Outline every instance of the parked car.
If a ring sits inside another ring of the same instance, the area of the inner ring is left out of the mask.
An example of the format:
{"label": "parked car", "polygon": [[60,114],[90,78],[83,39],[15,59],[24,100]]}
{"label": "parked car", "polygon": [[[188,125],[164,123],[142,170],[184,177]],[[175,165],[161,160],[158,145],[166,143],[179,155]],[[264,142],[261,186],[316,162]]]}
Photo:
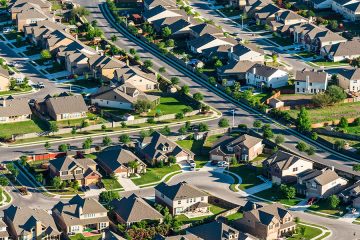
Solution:
{"label": "parked car", "polygon": [[188,160],[188,162],[191,168],[195,168],[196,166],[196,164],[194,160]]}
{"label": "parked car", "polygon": [[228,162],[224,161],[221,161],[218,163],[218,167],[228,167],[229,166]]}
{"label": "parked car", "polygon": [[28,192],[27,187],[21,186],[23,187],[21,187],[18,189],[21,195],[28,195]]}
{"label": "parked car", "polygon": [[4,27],[3,29],[3,33],[6,34],[11,32],[15,29],[12,27]]}
{"label": "parked car", "polygon": [[39,89],[45,88],[45,86],[43,82],[38,82],[37,84],[37,88],[41,88]]}

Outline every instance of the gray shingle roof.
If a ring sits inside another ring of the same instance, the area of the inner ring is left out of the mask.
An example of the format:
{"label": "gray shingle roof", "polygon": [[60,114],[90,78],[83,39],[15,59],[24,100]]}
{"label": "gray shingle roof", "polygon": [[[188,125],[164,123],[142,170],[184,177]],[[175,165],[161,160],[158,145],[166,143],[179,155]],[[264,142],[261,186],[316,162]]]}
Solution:
{"label": "gray shingle roof", "polygon": [[264,66],[266,65],[256,63],[256,64],[251,67],[247,72],[249,73],[253,73],[254,69],[255,69],[256,72],[255,75],[266,77],[266,78],[271,76],[279,70],[280,69],[272,68],[274,67]]}
{"label": "gray shingle roof", "polygon": [[318,184],[322,185],[322,186],[327,184],[331,182],[336,180],[336,179],[340,178],[336,172],[331,170],[332,169],[327,169],[320,175],[314,178],[314,179]]}
{"label": "gray shingle roof", "polygon": [[259,221],[263,224],[266,225],[270,224],[273,218],[275,218],[279,220],[279,221],[286,216],[286,214],[290,213],[282,204],[278,203],[274,203],[274,204],[267,205],[262,207],[251,210],[250,213]]}
{"label": "gray shingle roof", "polygon": [[338,56],[345,56],[345,57],[349,56],[360,55],[360,39],[353,39],[355,40],[344,42],[343,42],[328,46],[325,46],[325,49],[327,53],[335,57]]}
{"label": "gray shingle roof", "polygon": [[354,69],[340,71],[338,74],[341,75],[339,76],[345,78],[347,80],[360,80],[360,68],[356,68]]}
{"label": "gray shingle roof", "polygon": [[208,194],[189,184],[185,182],[183,182],[173,185],[167,185],[167,184],[163,182],[158,185],[154,188],[163,194],[170,199],[174,201],[190,198],[194,198],[199,197],[208,196]]}
{"label": "gray shingle roof", "polygon": [[256,63],[249,61],[233,61],[217,69],[220,75],[225,74],[232,74],[241,73],[245,73]]}
{"label": "gray shingle roof", "polygon": [[305,82],[307,79],[308,77],[310,83],[326,83],[327,81],[328,75],[326,72],[322,72],[308,71],[304,70],[302,71],[298,71],[296,72],[295,81],[301,81]]}
{"label": "gray shingle roof", "polygon": [[[0,117],[8,117],[15,116],[28,115],[32,114],[32,112],[28,103],[30,101],[27,99],[9,99],[11,100],[6,99],[6,100],[0,101]],[[5,101],[5,106],[3,105],[4,101]]]}
{"label": "gray shingle roof", "polygon": [[64,96],[52,97],[45,100],[53,109],[55,113],[56,114],[71,113],[82,112],[86,112],[89,110],[88,109],[82,96],[83,95],[75,95],[71,96]]}
{"label": "gray shingle roof", "polygon": [[222,30],[212,25],[206,23],[203,23],[190,27],[192,31],[193,31],[199,35],[200,36],[204,35],[205,34],[214,34],[212,35],[221,34],[223,33]]}
{"label": "gray shingle roof", "polygon": [[295,163],[300,160],[306,161],[308,161],[297,156],[287,152],[280,150],[274,154],[264,161],[267,165],[274,167],[276,166],[277,167],[281,170],[286,170]]}

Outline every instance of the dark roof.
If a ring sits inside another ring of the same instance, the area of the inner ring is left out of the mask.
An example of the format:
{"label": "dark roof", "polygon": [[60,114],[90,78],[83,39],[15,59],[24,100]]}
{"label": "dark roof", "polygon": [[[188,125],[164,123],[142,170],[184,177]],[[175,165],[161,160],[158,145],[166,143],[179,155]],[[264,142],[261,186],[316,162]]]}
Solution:
{"label": "dark roof", "polygon": [[338,73],[341,77],[343,77],[347,80],[360,80],[360,68],[356,68],[352,69],[349,70],[345,69],[344,69]]}
{"label": "dark roof", "polygon": [[167,26],[171,29],[172,34],[173,34],[181,30],[186,27],[191,25],[191,23],[184,19],[179,19],[179,20]]}
{"label": "dark roof", "polygon": [[247,71],[249,73],[253,73],[253,72],[255,68],[256,73],[254,74],[265,77],[269,77],[275,73],[276,72],[280,70],[272,67],[266,66],[265,65],[256,63],[256,64]]}
{"label": "dark roof", "polygon": [[296,72],[295,81],[307,81],[307,77],[308,78],[310,83],[327,83],[328,74],[325,72],[321,72],[311,71],[301,70],[303,71],[298,71]]}
{"label": "dark roof", "polygon": [[335,57],[338,56],[344,56],[344,57],[356,55],[360,55],[360,39],[357,38],[350,41],[344,42],[339,43],[327,46],[324,47],[327,53]]}
{"label": "dark roof", "polygon": [[173,201],[190,198],[194,198],[198,197],[207,196],[208,194],[189,184],[185,182],[181,182],[177,184],[173,185],[167,185],[167,184],[163,182],[161,183],[155,187],[156,190],[160,192]]}
{"label": "dark roof", "polygon": [[264,225],[268,225],[272,222],[273,218],[275,218],[279,220],[279,221],[286,216],[286,214],[290,213],[282,204],[278,203],[274,203],[274,204],[267,205],[262,207],[251,210],[250,213],[259,221]]}
{"label": "dark roof", "polygon": [[139,222],[143,220],[158,220],[163,219],[163,215],[161,214],[151,206],[143,199],[134,194],[133,194],[128,197],[124,197],[120,200],[115,200],[111,202],[111,206],[114,208],[114,212],[120,216],[126,223],[130,223]]}
{"label": "dark roof", "polygon": [[58,97],[54,97],[45,99],[45,100],[53,109],[55,113],[56,114],[71,113],[82,112],[86,112],[89,110],[88,109],[82,95],[75,95],[71,96],[63,94],[64,95],[59,95]]}
{"label": "dark roof", "polygon": [[254,51],[263,54],[263,51],[261,49],[255,48],[257,47],[251,44],[244,45],[242,44],[237,44],[231,49],[229,50],[231,50],[233,54],[240,56],[252,51]]}
{"label": "dark roof", "polygon": [[189,28],[197,34],[197,35],[201,36],[205,34],[223,34],[222,30],[212,25],[206,23],[202,23],[191,27]]}
{"label": "dark roof", "polygon": [[290,153],[280,150],[274,154],[263,162],[272,167],[276,167],[275,166],[281,170],[285,170],[289,168],[291,166],[298,161],[302,160],[303,161],[309,161],[304,159]]}

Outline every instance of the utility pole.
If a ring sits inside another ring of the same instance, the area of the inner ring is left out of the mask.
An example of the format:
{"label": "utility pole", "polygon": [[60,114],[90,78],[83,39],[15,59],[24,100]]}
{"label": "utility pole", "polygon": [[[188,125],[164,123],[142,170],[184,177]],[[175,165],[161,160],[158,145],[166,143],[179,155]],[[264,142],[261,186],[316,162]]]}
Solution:
{"label": "utility pole", "polygon": [[235,125],[235,109],[233,109],[231,110],[233,114],[232,122],[232,126],[234,129]]}

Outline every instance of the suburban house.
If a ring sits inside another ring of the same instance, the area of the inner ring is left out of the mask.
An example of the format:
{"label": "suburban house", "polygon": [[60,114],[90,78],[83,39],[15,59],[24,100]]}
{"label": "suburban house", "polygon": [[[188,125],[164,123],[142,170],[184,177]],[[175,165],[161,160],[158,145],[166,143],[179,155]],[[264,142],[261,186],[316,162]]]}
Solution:
{"label": "suburban house", "polygon": [[360,180],[354,183],[354,184],[342,191],[339,195],[343,202],[348,203],[352,203],[352,206],[355,208],[360,208]]}
{"label": "suburban house", "polygon": [[[137,156],[130,151],[126,149],[122,148],[108,148],[99,153],[97,157],[97,162],[105,172],[109,175],[114,173],[117,174],[126,173],[126,176],[130,176],[130,175],[135,173],[139,174],[142,173],[146,173],[146,164],[140,160]],[[136,166],[135,170],[128,165],[132,162],[136,162]]]}
{"label": "suburban house", "polygon": [[83,198],[78,195],[76,195],[66,203],[60,202],[56,204],[52,210],[52,213],[56,222],[60,228],[63,232],[69,235],[74,235],[79,233],[83,233],[87,229],[91,229],[99,233],[109,227],[109,220],[107,214],[107,209],[100,204],[99,202],[92,198]]}
{"label": "suburban house", "polygon": [[199,239],[210,240],[218,240],[222,239],[223,240],[227,239],[230,240],[230,239],[235,240],[251,240],[255,239],[226,224],[216,220],[209,223],[202,224],[197,226],[186,229],[186,233],[189,234],[193,235],[199,238]]}
{"label": "suburban house", "polygon": [[117,80],[120,84],[129,83],[135,87],[139,90],[144,92],[158,89],[159,85],[159,84],[155,75],[155,74],[150,73],[146,73],[140,70],[139,68],[135,67],[123,67],[123,68],[115,70],[115,80]]}
{"label": "suburban house", "polygon": [[250,68],[246,73],[246,82],[248,85],[252,85],[261,88],[261,87],[276,88],[282,87],[288,85],[288,81],[289,77],[288,73],[282,70],[267,66],[260,64],[256,64]]}
{"label": "suburban house", "polygon": [[132,193],[129,197],[124,197],[119,200],[112,201],[110,205],[111,205],[113,209],[113,213],[115,214],[116,221],[122,224],[129,226],[134,223],[142,221],[159,222],[160,224],[163,220],[164,216],[156,210],[148,203],[142,198]]}
{"label": "suburban house", "polygon": [[117,109],[134,110],[134,104],[138,101],[144,100],[151,102],[155,106],[160,103],[160,98],[159,96],[147,94],[138,89],[130,83],[126,82],[119,86],[104,86],[99,88],[96,93],[91,95],[91,103],[100,107],[116,108]]}
{"label": "suburban house", "polygon": [[46,97],[43,103],[41,103],[45,109],[46,112],[53,120],[58,121],[64,120],[75,119],[86,118],[88,109],[82,95],[70,95],[65,92],[56,97],[52,97],[50,96]]}
{"label": "suburban house", "polygon": [[255,12],[255,17],[256,21],[262,24],[266,24],[271,22],[271,21],[275,20],[275,14],[281,10],[281,9],[274,4],[268,4],[259,10]]}
{"label": "suburban house", "polygon": [[173,39],[174,38],[179,38],[188,37],[190,33],[190,27],[193,26],[193,25],[189,16],[188,19],[184,19],[182,18],[172,23],[167,26],[171,31]]}
{"label": "suburban house", "polygon": [[229,48],[228,57],[230,60],[237,61],[244,61],[259,62],[263,63],[265,58],[264,59],[264,54],[262,50],[257,48],[255,48],[255,46],[251,44],[241,45],[243,44],[238,44]]}
{"label": "suburban house", "polygon": [[8,231],[7,230],[7,226],[3,220],[1,218],[0,220],[0,239],[3,240],[8,240],[10,236]]}
{"label": "suburban house", "polygon": [[347,60],[352,60],[360,57],[360,38],[357,38],[350,41],[338,43],[330,46],[326,46],[321,49],[321,55],[322,55],[330,60],[334,62],[346,61]]}
{"label": "suburban house", "polygon": [[160,184],[155,187],[155,202],[161,204],[169,208],[171,214],[176,215],[185,214],[183,213],[204,214],[209,213],[208,194],[189,184],[185,182],[183,182],[173,185],[168,185],[162,181]]}
{"label": "suburban house", "polygon": [[180,10],[176,7],[171,7],[167,8],[161,5],[159,5],[149,10],[144,12],[143,15],[142,14],[144,20],[150,23],[154,22],[154,21],[166,18],[177,17],[182,16],[186,16],[186,15],[185,11],[181,10]]}
{"label": "suburban house", "polygon": [[297,175],[306,171],[313,169],[313,164],[312,162],[287,152],[280,150],[271,156],[262,163],[265,175],[269,178],[271,178],[272,182],[276,184],[297,182]]}
{"label": "suburban house", "polygon": [[253,204],[253,209],[248,211],[244,211],[243,218],[235,221],[234,226],[238,229],[245,232],[249,233],[261,239],[270,240],[277,239],[283,236],[294,233],[296,229],[296,224],[293,220],[293,215],[284,206],[279,203],[276,203],[268,205],[259,207],[257,204]]}
{"label": "suburban house", "polygon": [[29,9],[38,9],[44,12],[50,12],[51,10],[51,3],[45,0],[16,0],[10,5],[11,17],[12,20],[15,21],[17,17],[17,14]]}
{"label": "suburban house", "polygon": [[60,240],[61,233],[60,233],[52,216],[43,209],[33,209],[26,207],[20,207],[12,205],[4,210],[4,215],[3,219],[6,225],[11,238],[16,240],[19,239],[45,239]]}
{"label": "suburban house", "polygon": [[320,170],[312,170],[306,171],[298,175],[296,188],[298,193],[302,194],[309,198],[312,197],[322,198],[326,198],[331,195],[338,193],[345,188],[348,182],[347,180],[341,177],[332,169],[324,169]]}
{"label": "suburban house", "polygon": [[332,0],[332,10],[340,14],[345,18],[350,21],[354,21],[353,22],[360,20],[360,1],[358,0]]}
{"label": "suburban house", "polygon": [[187,42],[189,48],[193,53],[197,53],[201,54],[204,50],[215,47],[225,45],[233,46],[237,44],[235,40],[228,37],[213,35],[208,33],[205,34],[195,39]]}
{"label": "suburban house", "polygon": [[54,20],[50,14],[48,12],[47,14],[42,11],[35,8],[26,10],[23,11],[18,13],[16,17],[17,30],[20,32],[23,32],[25,26],[30,26],[28,25],[34,24],[39,21],[47,20],[48,19],[53,19],[54,22]]}
{"label": "suburban house", "polygon": [[9,90],[10,80],[10,76],[8,70],[4,69],[5,68],[0,67],[0,92]]}
{"label": "suburban house", "polygon": [[220,36],[218,37],[224,36],[224,35],[223,31],[215,26],[211,25],[207,23],[202,23],[190,27],[190,34],[192,38],[198,38],[206,34],[209,34],[213,36]]}
{"label": "suburban house", "polygon": [[48,50],[54,55],[56,55],[60,47],[66,47],[74,43],[75,39],[73,36],[63,31],[59,30],[54,30],[54,31],[47,33],[49,34],[44,34],[43,38],[41,42],[41,47]]}
{"label": "suburban house", "polygon": [[320,72],[312,71],[308,71],[304,69],[304,70],[296,72],[294,82],[295,89],[295,93],[310,94],[315,94],[323,92],[325,92],[327,88],[329,75],[324,71]]}
{"label": "suburban house", "polygon": [[137,143],[137,151],[144,157],[146,161],[152,164],[155,164],[160,161],[167,162],[169,156],[174,156],[177,162],[183,161],[190,160],[194,159],[194,153],[188,150],[181,147],[176,143],[167,138],[159,132],[155,131],[151,136],[143,138]]}
{"label": "suburban house", "polygon": [[337,76],[338,76],[338,85],[346,91],[351,92],[359,92],[360,90],[360,69],[358,68],[353,68],[355,69],[345,70],[345,69],[339,72]]}
{"label": "suburban house", "polygon": [[151,10],[151,9],[160,5],[166,7],[172,7],[176,6],[176,3],[174,1],[170,0],[144,0],[143,2],[145,11]]}
{"label": "suburban house", "polygon": [[109,57],[104,55],[98,55],[98,54],[91,56],[88,61],[89,67],[89,68],[92,72],[94,78],[100,78],[105,81],[111,81],[114,79],[116,70],[125,67],[126,65],[125,63]]}
{"label": "suburban house", "polygon": [[88,72],[90,71],[88,63],[90,57],[97,53],[94,51],[90,52],[87,50],[81,49],[83,50],[65,51],[64,54],[64,58],[65,66],[66,70],[75,75],[83,75],[83,73]]}
{"label": "suburban house", "polygon": [[231,61],[227,64],[221,67],[217,68],[217,71],[219,80],[227,79],[227,86],[232,86],[236,81],[240,81],[245,80],[247,71],[254,66],[255,63],[251,61],[238,61],[240,62],[235,61]]}
{"label": "suburban house", "polygon": [[64,156],[66,157],[56,158],[53,160],[49,161],[49,168],[50,176],[53,177],[59,176],[61,180],[66,181],[78,181],[80,185],[87,186],[94,185],[100,181],[102,176],[96,169],[97,165],[95,161],[89,158],[77,158],[70,156]]}
{"label": "suburban house", "polygon": [[31,119],[32,113],[32,112],[29,105],[29,100],[27,99],[19,99],[21,98],[13,99],[10,95],[8,98],[4,99],[4,98],[0,99],[0,123],[7,123],[24,121],[28,121]]}
{"label": "suburban house", "polygon": [[[156,32],[161,32],[163,28],[172,26],[173,29],[176,25],[175,23],[178,22],[179,25],[180,29],[182,24],[179,24],[180,22],[177,21],[183,20],[187,22],[190,22],[190,17],[182,16],[182,15],[180,16],[172,17],[159,19],[152,22],[152,24]],[[176,30],[179,29],[179,28],[174,29]]]}
{"label": "suburban house", "polygon": [[275,21],[284,25],[284,26],[288,26],[306,22],[308,22],[309,21],[296,13],[290,10],[283,10],[276,13],[275,14]]}
{"label": "suburban house", "polygon": [[262,153],[264,146],[262,143],[262,139],[248,135],[249,134],[245,134],[238,137],[234,137],[227,135],[220,138],[212,147],[209,153],[210,155],[210,160],[221,161],[230,161],[230,159],[234,157],[238,161],[250,161],[256,158],[260,154]]}

